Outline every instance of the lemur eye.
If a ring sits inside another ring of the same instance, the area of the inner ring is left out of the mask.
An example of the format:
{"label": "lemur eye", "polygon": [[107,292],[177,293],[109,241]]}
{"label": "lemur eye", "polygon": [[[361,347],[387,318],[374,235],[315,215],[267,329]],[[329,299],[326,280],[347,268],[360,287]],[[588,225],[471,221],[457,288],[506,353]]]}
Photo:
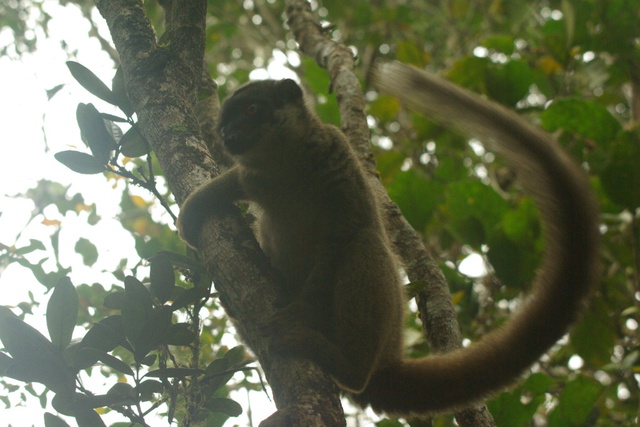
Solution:
{"label": "lemur eye", "polygon": [[249,116],[251,116],[258,112],[258,105],[256,104],[251,104],[246,108],[245,113]]}

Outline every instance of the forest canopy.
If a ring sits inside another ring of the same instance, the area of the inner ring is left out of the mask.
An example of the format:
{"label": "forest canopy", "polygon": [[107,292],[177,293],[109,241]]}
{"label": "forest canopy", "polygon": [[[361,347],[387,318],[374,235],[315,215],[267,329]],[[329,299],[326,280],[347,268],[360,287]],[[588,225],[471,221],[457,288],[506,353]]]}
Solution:
{"label": "forest canopy", "polygon": [[[407,357],[421,357],[472,342],[506,322],[527,293],[545,250],[537,207],[518,182],[518,173],[477,139],[465,137],[405,108],[398,100],[375,89],[370,74],[377,61],[400,61],[439,75],[508,108],[549,133],[587,174],[600,208],[602,277],[585,313],[571,331],[516,384],[486,401],[487,412],[457,412],[457,425],[482,425],[492,418],[498,426],[632,425],[638,422],[638,319],[640,315],[640,131],[640,4],[632,0],[538,0],[323,1],[227,0],[204,2],[160,0],[144,2],[144,7],[123,20],[113,5],[128,9],[138,2],[16,0],[0,4],[0,70],[54,52],[60,63],[35,68],[40,91],[29,120],[9,114],[28,96],[2,97],[8,127],[15,120],[25,129],[20,148],[4,144],[3,157],[19,164],[26,186],[6,175],[0,197],[0,404],[8,414],[24,405],[47,425],[253,425],[275,411],[275,406],[317,395],[318,425],[454,426],[453,413],[428,420],[386,419],[338,398],[337,390],[322,372],[307,372],[307,365],[270,360],[252,320],[268,315],[273,279],[250,232],[251,211],[220,225],[219,238],[198,256],[177,237],[174,221],[189,191],[232,164],[215,131],[220,102],[248,80],[294,78],[303,87],[308,102],[322,120],[340,127],[389,195],[390,216],[406,227],[393,236],[404,262],[410,297],[405,332]],[[446,313],[440,330],[431,321],[439,310]],[[289,381],[293,372],[305,372],[295,386]],[[154,52],[154,63],[143,62],[145,52]],[[14,301],[10,291],[20,288],[20,301]],[[11,149],[26,150],[20,159]]]}

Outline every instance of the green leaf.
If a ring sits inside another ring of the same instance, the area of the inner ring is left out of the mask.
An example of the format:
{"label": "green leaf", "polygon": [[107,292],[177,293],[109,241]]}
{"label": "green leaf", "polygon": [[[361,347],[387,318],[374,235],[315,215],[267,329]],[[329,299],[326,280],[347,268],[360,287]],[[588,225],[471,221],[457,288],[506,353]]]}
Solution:
{"label": "green leaf", "polygon": [[104,307],[112,309],[121,310],[123,305],[123,303],[126,298],[125,292],[113,292],[105,296],[103,303]]}
{"label": "green leaf", "polygon": [[558,405],[553,409],[548,418],[548,422],[550,426],[567,427],[572,426],[587,425],[591,414],[595,409],[596,401],[600,398],[603,388],[600,384],[593,380],[583,376],[579,376],[574,380],[568,383],[560,396],[558,400]]}
{"label": "green leaf", "polygon": [[52,342],[60,352],[64,351],[70,343],[77,320],[79,304],[78,296],[75,288],[68,277],[63,277],[58,282],[55,287],[47,305],[46,318],[49,335]]}
{"label": "green leaf", "polygon": [[553,102],[540,116],[542,126],[550,132],[554,132],[560,129],[595,141],[606,146],[615,140],[618,133],[621,129],[621,125],[612,115],[605,106],[593,102],[580,99],[562,99]]}
{"label": "green leaf", "polygon": [[230,365],[233,366],[240,364],[244,359],[246,353],[244,345],[239,345],[234,347],[225,353],[224,358],[229,360]]}
{"label": "green leaf", "polygon": [[86,355],[97,360],[119,372],[132,376],[135,374],[130,367],[125,363],[121,360],[101,350],[94,348],[81,348],[78,353],[82,356]]}
{"label": "green leaf", "polygon": [[188,289],[184,290],[175,297],[175,299],[171,305],[172,310],[177,310],[191,304],[193,304],[209,295],[209,290],[201,287],[195,287]]}
{"label": "green leaf", "polygon": [[393,201],[397,203],[405,217],[417,231],[423,232],[432,217],[436,207],[441,200],[443,195],[443,188],[441,184],[434,181],[427,180],[413,169],[409,171],[398,173],[393,181],[387,187],[390,196]]}
{"label": "green leaf", "polygon": [[165,254],[160,253],[150,259],[150,278],[151,282],[150,287],[151,292],[156,296],[161,303],[164,303],[171,298],[175,288],[175,275],[173,267],[168,258]]}
{"label": "green leaf", "polygon": [[112,81],[112,85],[113,97],[116,105],[130,118],[133,114],[133,110],[126,92],[124,76],[121,65],[117,69]]}
{"label": "green leaf", "polygon": [[204,407],[211,411],[225,414],[232,417],[236,417],[242,414],[242,407],[235,401],[230,399],[224,398],[209,398],[204,402]]}
{"label": "green leaf", "polygon": [[127,400],[134,404],[137,399],[137,396],[134,387],[127,383],[117,382],[108,390],[107,395],[112,397],[116,397],[120,400]]}
{"label": "green leaf", "polygon": [[[117,145],[111,130],[107,128],[107,125],[102,116],[92,104],[85,104],[79,103],[77,109],[76,114],[81,133],[83,139],[89,147],[94,157],[101,163],[105,165],[108,163],[110,152],[116,149]],[[111,127],[111,123],[109,121],[108,126]]]}
{"label": "green leaf", "polygon": [[487,90],[490,96],[501,103],[511,106],[514,106],[527,95],[531,86],[534,82],[534,74],[532,69],[522,61],[512,60],[505,64],[492,64],[487,68],[486,83]]}
{"label": "green leaf", "polygon": [[601,177],[602,187],[606,194],[612,201],[633,211],[640,206],[640,167],[640,139],[637,131],[634,133],[626,133],[618,143],[614,144],[610,152],[610,160],[602,172]]}
{"label": "green leaf", "polygon": [[82,256],[84,265],[91,266],[97,261],[98,256],[98,252],[96,246],[89,240],[85,238],[80,238],[76,243],[75,247],[75,251]]}
{"label": "green leaf", "polygon": [[141,400],[145,401],[149,401],[153,399],[153,394],[155,393],[160,394],[164,392],[164,387],[161,382],[154,380],[145,380],[136,387],[136,389],[140,396]]}
{"label": "green leaf", "polygon": [[[5,369],[5,375],[26,382],[40,382],[56,393],[71,393],[74,388],[75,377],[68,368],[60,352],[41,333],[18,318],[6,307],[0,305],[0,338],[5,348],[15,361]],[[4,357],[4,363],[9,362]]]}
{"label": "green leaf", "polygon": [[163,306],[154,310],[145,323],[139,335],[135,340],[134,346],[136,361],[142,360],[148,353],[148,352],[162,344],[167,344],[167,340],[169,336],[169,331],[171,326],[172,310],[170,306]]}
{"label": "green leaf", "polygon": [[75,413],[76,422],[78,423],[78,427],[106,427],[106,426],[100,416],[93,409],[85,407],[76,408]]}
{"label": "green leaf", "polygon": [[145,139],[141,135],[139,130],[134,126],[133,126],[125,133],[120,141],[121,149],[121,153],[127,157],[134,158],[142,156],[148,154],[149,150],[149,147]]}
{"label": "green leaf", "polygon": [[446,207],[451,219],[449,226],[452,233],[460,238],[466,243],[476,248],[487,240],[497,229],[504,215],[508,210],[508,204],[492,188],[477,181],[461,181],[449,185],[445,188],[446,194]]}
{"label": "green leaf", "polygon": [[65,421],[58,417],[50,413],[46,412],[45,411],[44,418],[45,427],[71,427]]}
{"label": "green leaf", "polygon": [[106,170],[105,165],[91,155],[73,150],[59,152],[54,154],[54,158],[75,172],[83,174],[97,174]]}
{"label": "green leaf", "polygon": [[124,330],[126,336],[130,343],[137,349],[138,341],[145,325],[151,317],[153,313],[153,307],[151,295],[141,282],[132,276],[125,277],[125,297],[121,310]]}
{"label": "green leaf", "polygon": [[577,352],[589,365],[596,366],[601,366],[610,362],[612,354],[617,338],[615,331],[615,325],[610,316],[609,308],[602,300],[594,299],[590,304],[589,309],[585,311],[579,322],[573,328],[570,334],[571,344]]}
{"label": "green leaf", "polygon": [[85,369],[95,364],[99,360],[93,354],[85,353],[79,351],[84,348],[93,348],[98,349],[106,353],[111,351],[119,345],[121,345],[130,350],[132,349],[126,341],[123,330],[122,319],[120,315],[113,315],[105,318],[95,324],[85,335],[79,344],[70,346],[68,350],[70,353],[69,359],[73,361],[73,366],[78,370]]}
{"label": "green leaf", "polygon": [[187,346],[191,344],[198,336],[189,328],[192,326],[188,323],[180,323],[176,324],[173,324],[169,327],[166,338],[166,345],[183,346]]}
{"label": "green leaf", "polygon": [[69,61],[66,63],[74,78],[88,91],[99,98],[113,105],[117,105],[117,103],[112,92],[96,75],[83,65],[73,61]]}

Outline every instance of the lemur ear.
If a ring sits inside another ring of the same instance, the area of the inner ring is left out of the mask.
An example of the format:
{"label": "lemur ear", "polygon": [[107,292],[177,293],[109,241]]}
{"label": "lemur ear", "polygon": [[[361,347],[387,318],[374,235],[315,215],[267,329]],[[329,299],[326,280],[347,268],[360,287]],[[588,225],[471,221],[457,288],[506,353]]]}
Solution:
{"label": "lemur ear", "polygon": [[302,98],[303,94],[301,89],[295,81],[291,79],[285,79],[278,82],[278,88],[282,96],[285,101],[293,101]]}

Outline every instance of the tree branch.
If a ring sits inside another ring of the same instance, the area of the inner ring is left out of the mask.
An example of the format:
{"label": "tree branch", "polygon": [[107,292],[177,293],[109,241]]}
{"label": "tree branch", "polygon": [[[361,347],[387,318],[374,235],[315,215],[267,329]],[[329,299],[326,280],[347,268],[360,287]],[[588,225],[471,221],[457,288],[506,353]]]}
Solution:
{"label": "tree branch", "polygon": [[[120,55],[128,94],[139,119],[139,127],[151,145],[165,174],[168,184],[180,205],[191,191],[217,174],[218,169],[211,158],[201,135],[198,121],[194,112],[202,76],[206,9],[206,0],[188,0],[176,1],[172,4],[168,42],[162,45],[156,45],[155,36],[139,2],[126,0],[97,0],[96,5],[109,26],[115,46]],[[292,420],[289,424],[279,423],[270,425],[294,425],[315,426],[344,424],[344,418],[335,383],[308,361],[271,356],[258,327],[274,314],[273,304],[279,278],[260,249],[238,208],[224,218],[208,221],[205,225],[201,237],[203,261],[219,292],[221,301],[244,339],[259,359],[273,390],[277,406],[286,410],[277,412],[271,421]]]}

